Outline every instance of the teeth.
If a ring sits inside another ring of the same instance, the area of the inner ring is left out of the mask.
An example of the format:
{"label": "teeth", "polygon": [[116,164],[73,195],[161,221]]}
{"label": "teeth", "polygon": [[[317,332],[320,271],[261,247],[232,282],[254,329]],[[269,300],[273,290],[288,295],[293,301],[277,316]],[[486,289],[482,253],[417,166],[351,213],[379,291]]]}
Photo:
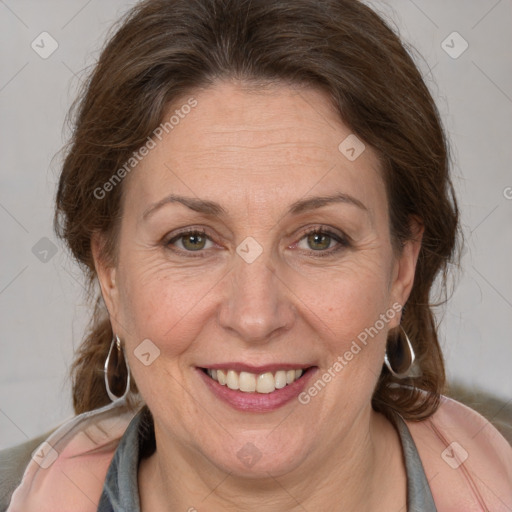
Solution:
{"label": "teeth", "polygon": [[207,369],[207,374],[222,385],[227,385],[230,389],[237,390],[244,392],[256,392],[266,394],[273,392],[277,389],[281,389],[290,384],[302,376],[303,369],[291,370],[280,370],[274,373],[268,372],[258,375],[248,372],[243,371],[239,373],[234,370],[217,370]]}
{"label": "teeth", "polygon": [[233,370],[228,370],[227,374],[226,385],[231,389],[235,390],[239,389],[239,378],[237,373]]}
{"label": "teeth", "polygon": [[257,388],[256,377],[254,374],[246,372],[241,372],[239,376],[239,389],[244,392],[254,392]]}
{"label": "teeth", "polygon": [[257,386],[256,390],[260,393],[269,393],[275,390],[275,380],[273,374],[269,372],[258,375],[257,382]]}
{"label": "teeth", "polygon": [[276,389],[280,389],[286,386],[287,385],[287,381],[286,377],[287,373],[286,371],[277,371],[275,375],[275,385]]}
{"label": "teeth", "polygon": [[[216,379],[221,385],[225,385],[226,383],[226,373],[222,370],[218,369],[220,370],[217,370],[217,379]],[[209,375],[213,378],[215,377],[213,375]]]}

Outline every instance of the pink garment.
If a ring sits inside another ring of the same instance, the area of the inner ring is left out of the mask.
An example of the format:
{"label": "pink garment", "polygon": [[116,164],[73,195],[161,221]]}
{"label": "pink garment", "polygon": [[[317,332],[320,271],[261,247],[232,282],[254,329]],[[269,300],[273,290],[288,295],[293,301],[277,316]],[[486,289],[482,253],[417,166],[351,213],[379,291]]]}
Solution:
{"label": "pink garment", "polygon": [[[438,512],[512,512],[512,448],[496,429],[477,412],[453,400],[443,397],[440,408],[432,417],[420,422],[406,422],[419,452]],[[96,512],[106,474],[114,453],[121,437],[137,411],[129,410],[123,398],[103,408],[80,415],[67,422],[54,432],[35,452],[25,471],[22,481],[13,494],[11,502],[7,512]]]}
{"label": "pink garment", "polygon": [[105,407],[79,415],[65,423],[55,431],[35,450],[21,482],[13,494],[7,512],[96,512],[107,471],[120,439],[136,412],[128,409],[125,398],[122,398]]}
{"label": "pink garment", "polygon": [[441,405],[434,415],[422,422],[406,422],[419,452],[438,512],[512,512],[512,447],[496,428],[477,412],[454,400],[443,397]]}

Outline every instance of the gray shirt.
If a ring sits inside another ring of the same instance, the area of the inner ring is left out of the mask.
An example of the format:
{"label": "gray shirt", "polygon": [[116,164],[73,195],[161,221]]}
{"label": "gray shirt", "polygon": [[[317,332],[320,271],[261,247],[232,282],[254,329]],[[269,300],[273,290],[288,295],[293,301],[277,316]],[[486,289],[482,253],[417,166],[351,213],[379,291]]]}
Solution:
{"label": "gray shirt", "polygon": [[[140,512],[140,504],[137,477],[139,463],[141,459],[152,454],[155,449],[154,429],[151,415],[146,406],[134,417],[122,438],[108,470],[99,505],[98,512]],[[400,437],[403,451],[407,476],[407,512],[436,512],[436,508],[418,451],[405,422],[396,412],[392,417]]]}

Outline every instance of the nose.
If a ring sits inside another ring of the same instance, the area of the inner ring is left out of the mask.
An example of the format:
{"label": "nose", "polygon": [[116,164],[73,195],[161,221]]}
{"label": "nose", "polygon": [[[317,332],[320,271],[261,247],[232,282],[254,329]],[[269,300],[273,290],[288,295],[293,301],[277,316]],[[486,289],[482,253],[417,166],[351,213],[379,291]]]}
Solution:
{"label": "nose", "polygon": [[289,291],[268,258],[262,253],[253,263],[248,263],[237,255],[234,256],[233,269],[226,277],[227,281],[226,292],[218,316],[219,324],[224,328],[234,333],[241,339],[248,343],[265,343],[290,329],[295,315],[295,309],[291,300]]}

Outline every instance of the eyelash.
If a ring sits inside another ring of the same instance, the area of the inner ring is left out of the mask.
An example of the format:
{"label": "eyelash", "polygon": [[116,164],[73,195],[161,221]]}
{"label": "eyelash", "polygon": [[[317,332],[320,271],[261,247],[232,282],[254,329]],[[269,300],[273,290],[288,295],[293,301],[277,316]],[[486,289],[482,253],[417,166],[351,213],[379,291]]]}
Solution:
{"label": "eyelash", "polygon": [[337,253],[341,250],[346,248],[350,246],[347,236],[337,234],[329,229],[320,227],[314,227],[316,228],[311,228],[303,233],[299,239],[299,242],[305,238],[311,235],[317,234],[321,235],[325,235],[339,244],[329,249],[316,251],[312,250],[305,250],[309,253],[313,253],[315,257],[327,257],[332,256]]}
{"label": "eyelash", "polygon": [[[341,250],[350,246],[348,239],[344,236],[336,233],[328,229],[320,227],[315,227],[303,232],[297,243],[309,236],[314,234],[325,235],[337,242],[339,244],[333,248],[318,251],[310,250],[305,252],[314,253],[314,257],[326,257],[331,256]],[[185,230],[179,233],[164,243],[165,247],[170,248],[171,245],[181,238],[192,235],[199,235],[213,242],[204,229],[203,228]],[[204,252],[206,250],[188,251],[181,249],[169,249],[179,253],[184,253],[189,257],[205,257]],[[303,252],[306,250],[299,250]],[[197,254],[192,253],[197,252]]]}

